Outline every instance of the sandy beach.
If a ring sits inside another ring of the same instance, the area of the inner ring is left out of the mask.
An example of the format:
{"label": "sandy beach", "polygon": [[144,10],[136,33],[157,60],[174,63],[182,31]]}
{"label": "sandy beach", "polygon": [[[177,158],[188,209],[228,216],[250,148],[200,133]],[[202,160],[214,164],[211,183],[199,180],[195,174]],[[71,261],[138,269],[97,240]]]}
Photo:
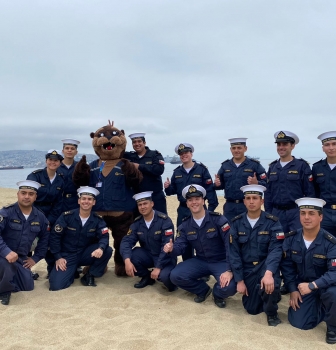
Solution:
{"label": "sandy beach", "polygon": [[[0,305],[0,340],[1,350],[54,349],[118,349],[122,350],[131,349],[233,349],[237,350],[264,349],[329,349],[333,347],[325,343],[326,326],[324,322],[312,331],[302,331],[292,327],[287,321],[288,296],[284,296],[279,304],[279,315],[283,323],[276,327],[268,327],[265,314],[254,316],[248,315],[243,308],[240,295],[229,298],[225,309],[217,308],[210,296],[203,304],[196,304],[193,300],[193,296],[181,289],[169,294],[159,282],[138,291],[133,285],[139,278],[117,278],[113,272],[113,259],[111,259],[107,273],[101,278],[96,279],[97,287],[83,287],[77,279],[70,288],[56,292],[49,292],[49,284],[46,278],[46,265],[44,261],[39,262],[33,269],[40,274],[33,291],[13,294],[9,306]],[[0,189],[0,207],[16,201],[16,189]],[[176,222],[177,197],[168,197],[169,216]],[[220,203],[217,210],[222,213],[223,197],[221,193]],[[214,279],[211,278],[209,284],[214,285]]]}

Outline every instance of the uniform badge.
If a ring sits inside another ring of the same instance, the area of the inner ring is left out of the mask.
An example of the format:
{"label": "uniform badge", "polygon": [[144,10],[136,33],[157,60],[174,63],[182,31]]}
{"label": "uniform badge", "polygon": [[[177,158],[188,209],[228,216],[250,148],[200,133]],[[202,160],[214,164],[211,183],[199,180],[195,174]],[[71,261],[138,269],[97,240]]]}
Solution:
{"label": "uniform badge", "polygon": [[266,177],[267,177],[265,173],[263,173],[260,175],[260,179],[266,179]]}
{"label": "uniform badge", "polygon": [[208,185],[212,183],[212,179],[207,179],[206,182],[207,186]]}
{"label": "uniform badge", "polygon": [[48,223],[47,228],[48,233],[50,230],[50,225]]}
{"label": "uniform badge", "polygon": [[171,229],[167,229],[169,230],[165,230],[165,236],[169,236],[173,234],[173,230]]}
{"label": "uniform badge", "polygon": [[166,163],[162,160],[159,160],[159,164],[164,165]]}
{"label": "uniform badge", "polygon": [[180,237],[180,233],[181,232],[177,231],[176,237]]}
{"label": "uniform badge", "polygon": [[225,224],[221,227],[221,228],[223,232],[225,232],[229,230],[230,228],[229,224],[227,223]]}
{"label": "uniform badge", "polygon": [[61,226],[62,225],[56,224],[54,229],[55,231],[55,232],[59,233],[63,231],[63,227]]}
{"label": "uniform badge", "polygon": [[231,233],[230,235],[230,244],[234,243],[233,242],[233,239]]}
{"label": "uniform badge", "polygon": [[313,181],[313,176],[311,174],[308,178],[308,179],[310,182]]}
{"label": "uniform badge", "polygon": [[331,262],[331,266],[334,266],[332,267],[336,266],[336,259],[332,259]]}
{"label": "uniform badge", "polygon": [[107,234],[108,232],[108,228],[106,227],[102,229],[101,232],[103,234]]}
{"label": "uniform badge", "polygon": [[127,233],[127,235],[129,235],[133,232],[132,231],[130,228]]}
{"label": "uniform badge", "polygon": [[285,235],[284,232],[278,232],[280,233],[276,233],[276,238],[280,240],[285,239]]}

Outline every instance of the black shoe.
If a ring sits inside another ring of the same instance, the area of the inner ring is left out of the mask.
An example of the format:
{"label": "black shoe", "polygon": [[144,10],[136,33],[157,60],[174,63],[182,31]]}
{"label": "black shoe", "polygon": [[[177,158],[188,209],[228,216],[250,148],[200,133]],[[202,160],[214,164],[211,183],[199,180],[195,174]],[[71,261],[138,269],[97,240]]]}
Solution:
{"label": "black shoe", "polygon": [[173,287],[168,288],[169,293],[170,292],[173,292],[177,290],[178,288],[178,287],[174,285]]}
{"label": "black shoe", "polygon": [[274,327],[281,323],[281,321],[278,316],[278,314],[274,315],[271,315],[273,316],[267,315],[268,326],[269,325],[270,326],[274,326]]}
{"label": "black shoe", "polygon": [[77,269],[74,275],[74,279],[78,279],[80,276],[80,274],[78,270]]}
{"label": "black shoe", "polygon": [[155,282],[155,280],[150,277],[150,274],[149,274],[145,276],[141,278],[141,279],[138,283],[134,284],[134,288],[138,288],[138,289],[146,287],[148,285],[153,285]]}
{"label": "black shoe", "polygon": [[85,286],[89,286],[96,287],[94,276],[89,273],[86,274],[80,279],[82,284]]}
{"label": "black shoe", "polygon": [[282,285],[280,289],[280,291],[281,295],[285,295],[289,293],[285,285]]}
{"label": "black shoe", "polygon": [[336,342],[336,333],[335,331],[327,330],[326,335],[326,342],[329,344],[335,344]]}
{"label": "black shoe", "polygon": [[37,280],[39,278],[39,274],[34,272],[32,272],[32,276],[33,280]]}
{"label": "black shoe", "polygon": [[214,302],[217,307],[221,308],[225,308],[226,304],[226,301],[224,299],[220,298],[215,298],[214,296]]}
{"label": "black shoe", "polygon": [[204,276],[199,279],[200,280],[205,281],[203,282],[208,282],[210,279],[210,275],[206,276]]}
{"label": "black shoe", "polygon": [[4,293],[0,294],[0,296],[1,304],[6,305],[8,305],[10,300],[11,294],[11,292],[7,292],[9,293]]}
{"label": "black shoe", "polygon": [[209,287],[208,291],[207,291],[206,295],[201,296],[201,295],[196,296],[194,299],[195,302],[198,303],[204,302],[209,295],[211,294],[212,290],[213,289]]}

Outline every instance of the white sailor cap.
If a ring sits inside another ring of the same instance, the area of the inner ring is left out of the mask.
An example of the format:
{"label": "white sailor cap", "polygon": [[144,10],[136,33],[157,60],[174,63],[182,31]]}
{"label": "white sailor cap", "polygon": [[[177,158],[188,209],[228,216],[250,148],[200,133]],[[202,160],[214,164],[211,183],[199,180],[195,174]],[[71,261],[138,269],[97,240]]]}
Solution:
{"label": "white sailor cap", "polygon": [[189,152],[189,150],[192,154],[194,152],[194,148],[191,144],[187,143],[182,143],[178,144],[175,148],[175,152],[179,155],[184,152]]}
{"label": "white sailor cap", "polygon": [[187,185],[182,191],[182,196],[187,199],[187,198],[194,197],[200,197],[205,198],[206,194],[206,190],[201,186],[196,184],[190,184],[192,185]]}
{"label": "white sailor cap", "polygon": [[274,136],[275,140],[275,143],[282,142],[288,142],[292,143],[297,144],[299,143],[299,139],[297,135],[295,133],[288,131],[282,130],[284,131],[279,131],[275,132]]}
{"label": "white sailor cap", "polygon": [[56,159],[62,161],[64,159],[61,152],[58,150],[54,149],[50,149],[49,151],[48,149],[48,152],[45,157],[47,159]]}
{"label": "white sailor cap", "polygon": [[246,145],[246,142],[247,138],[232,138],[227,140],[229,141],[231,145]]}
{"label": "white sailor cap", "polygon": [[144,133],[133,133],[127,136],[131,139],[140,138],[144,138],[146,134]]}
{"label": "white sailor cap", "polygon": [[72,145],[76,147],[78,147],[78,146],[80,143],[80,141],[68,138],[66,139],[64,139],[60,141],[64,144],[62,145]]}
{"label": "white sailor cap", "polygon": [[322,141],[322,145],[324,142],[333,141],[331,140],[336,140],[336,131],[330,131],[328,132],[327,132],[320,134],[317,138]]}
{"label": "white sailor cap", "polygon": [[298,205],[299,209],[310,209],[319,210],[321,211],[323,207],[326,203],[323,199],[318,198],[314,198],[305,197],[295,200],[295,203]]}
{"label": "white sailor cap", "polygon": [[245,194],[243,195],[252,194],[256,194],[261,196],[261,197],[263,196],[263,192],[266,191],[266,187],[265,187],[261,185],[255,184],[251,184],[253,185],[246,185],[241,187],[240,190]]}
{"label": "white sailor cap", "polygon": [[100,192],[95,188],[87,186],[82,186],[77,190],[78,196],[79,197],[81,197],[83,195],[88,195],[94,197],[94,198],[99,195]]}
{"label": "white sailor cap", "polygon": [[17,186],[19,186],[19,189],[29,189],[33,190],[37,192],[37,190],[41,187],[40,183],[36,182],[37,181],[28,180],[25,180],[17,182]]}
{"label": "white sailor cap", "polygon": [[139,202],[147,200],[152,200],[151,194],[152,196],[153,191],[144,191],[146,192],[142,192],[134,195],[133,198],[136,202]]}

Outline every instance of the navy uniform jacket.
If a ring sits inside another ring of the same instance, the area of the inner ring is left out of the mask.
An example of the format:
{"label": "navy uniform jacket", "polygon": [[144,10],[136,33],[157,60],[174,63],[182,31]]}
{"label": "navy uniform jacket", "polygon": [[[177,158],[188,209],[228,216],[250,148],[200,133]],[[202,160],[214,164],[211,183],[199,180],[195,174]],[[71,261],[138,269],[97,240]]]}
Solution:
{"label": "navy uniform jacket", "polygon": [[[90,182],[89,186],[96,188],[101,193],[96,198],[96,203],[94,207],[94,211],[132,211],[136,208],[136,203],[132,197],[134,194],[131,188],[126,185],[125,176],[120,168],[123,164],[121,160],[111,171],[106,178],[100,172],[100,166],[98,165],[99,159],[90,163],[91,170],[90,171]],[[96,186],[99,182],[103,183],[101,187]]]}
{"label": "navy uniform jacket", "polygon": [[248,184],[247,180],[249,176],[253,177],[255,172],[258,180],[258,185],[266,186],[266,172],[262,165],[257,160],[246,157],[244,162],[243,162],[237,167],[233,160],[234,159],[228,159],[222,163],[221,167],[218,172],[221,183],[220,187],[215,187],[216,190],[225,189],[224,197],[228,200],[244,200],[244,195],[240,188]]}
{"label": "navy uniform jacket", "polygon": [[289,292],[297,291],[297,285],[302,282],[315,282],[318,288],[325,288],[336,284],[336,239],[324,229],[320,229],[318,235],[307,250],[304,242],[302,229],[298,229],[297,231],[292,231],[287,234],[283,244],[284,257],[281,265],[285,283]]}
{"label": "navy uniform jacket", "polygon": [[62,211],[66,211],[78,208],[79,207],[78,202],[77,189],[76,185],[72,182],[72,177],[75,167],[78,162],[74,161],[74,163],[68,168],[65,164],[61,163],[60,167],[57,169],[57,173],[62,174],[63,176],[64,181],[63,196],[63,206]]}
{"label": "navy uniform jacket", "polygon": [[158,257],[156,268],[162,269],[166,264],[171,262],[171,257],[163,252],[163,248],[166,243],[169,243],[170,239],[174,239],[174,226],[170,218],[165,214],[154,210],[154,217],[149,229],[148,229],[143,217],[143,216],[137,217],[131,226],[126,236],[122,240],[120,247],[120,252],[124,260],[131,257],[133,248],[138,241],[141,247],[154,257]]}
{"label": "navy uniform jacket", "polygon": [[205,217],[200,227],[197,225],[192,216],[186,217],[178,228],[176,239],[172,253],[175,256],[182,255],[187,247],[191,245],[196,252],[196,258],[200,259],[209,263],[225,261],[230,265],[229,260],[229,231],[230,227],[227,219],[222,215],[215,212],[206,211]]}
{"label": "navy uniform jacket", "polygon": [[304,197],[315,197],[315,193],[312,180],[313,181],[312,172],[308,163],[304,160],[293,157],[292,161],[282,167],[279,160],[276,160],[270,163],[267,175],[268,181],[267,186],[267,191],[265,191],[265,212],[272,212],[274,205],[281,206],[286,206],[295,205],[295,200]]}
{"label": "navy uniform jacket", "polygon": [[29,252],[30,252],[32,244],[37,236],[39,239],[32,258],[36,263],[45,257],[48,248],[49,232],[49,222],[43,213],[34,206],[27,220],[26,220],[19,207],[18,203],[13,204],[5,207],[0,210],[0,256],[4,258],[12,251],[18,254],[19,258],[26,259]]}
{"label": "navy uniform jacket", "polygon": [[332,171],[325,158],[313,164],[312,172],[313,176],[313,180],[316,196],[318,198],[320,198],[326,201],[326,209],[329,206],[327,205],[336,204],[336,167]]}
{"label": "navy uniform jacket", "polygon": [[63,201],[62,197],[63,193],[64,183],[63,176],[57,173],[55,178],[52,184],[49,179],[46,168],[36,170],[27,176],[27,180],[32,180],[37,182],[41,184],[41,186],[37,192],[37,199],[34,203],[34,206],[38,207],[45,215],[49,221],[52,226],[62,212]]}
{"label": "navy uniform jacket", "polygon": [[139,164],[139,169],[143,175],[143,179],[136,190],[136,192],[153,191],[154,193],[162,191],[163,187],[161,174],[162,175],[164,171],[164,160],[160,152],[155,150],[151,150],[145,146],[146,152],[142,157],[138,157],[137,153],[133,151],[129,152],[125,152],[124,158],[130,160],[131,162]]}
{"label": "navy uniform jacket", "polygon": [[274,216],[262,211],[259,219],[252,229],[247,217],[247,213],[240,214],[231,220],[230,239],[230,261],[235,280],[237,282],[244,280],[244,272],[252,269],[255,265],[264,264],[263,270],[268,270],[275,274],[278,270],[282,255],[282,244],[285,237],[279,220]]}
{"label": "navy uniform jacket", "polygon": [[84,226],[82,226],[82,222],[79,216],[79,209],[75,209],[64,213],[58,218],[50,234],[50,241],[49,243],[51,252],[57,260],[70,254],[79,254],[89,246],[96,243],[104,250],[109,245],[109,236],[108,229],[104,220],[97,214],[92,211]]}
{"label": "navy uniform jacket", "polygon": [[187,173],[181,164],[175,169],[171,178],[171,183],[169,187],[164,190],[167,196],[176,194],[180,204],[186,206],[186,199],[182,195],[182,191],[185,186],[193,184],[197,184],[202,186],[206,191],[206,198],[208,201],[208,207],[209,211],[213,211],[218,205],[218,201],[216,193],[214,189],[212,179],[206,166],[201,163],[195,163],[193,168]]}

